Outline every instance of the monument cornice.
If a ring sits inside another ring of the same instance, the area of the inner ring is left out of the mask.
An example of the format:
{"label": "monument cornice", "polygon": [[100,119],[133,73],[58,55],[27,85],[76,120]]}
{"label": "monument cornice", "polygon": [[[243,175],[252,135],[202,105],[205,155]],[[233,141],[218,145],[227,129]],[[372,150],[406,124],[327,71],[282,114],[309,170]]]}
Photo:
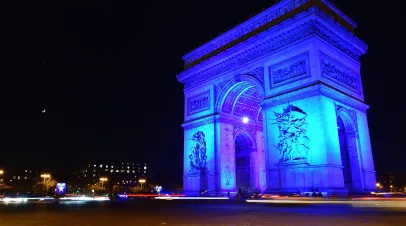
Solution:
{"label": "monument cornice", "polygon": [[[212,78],[242,66],[247,63],[251,62],[298,41],[314,36],[320,38],[333,46],[354,60],[359,62],[361,54],[365,53],[367,47],[364,43],[354,36],[351,37],[358,41],[357,45],[350,44],[342,37],[328,27],[325,21],[332,20],[324,15],[320,15],[316,13],[317,9],[307,11],[295,17],[302,18],[308,18],[300,24],[279,34],[274,33],[270,30],[251,40],[247,40],[242,49],[242,43],[231,50],[222,53],[202,63],[195,67],[180,73],[177,77],[180,82],[184,83],[185,89],[191,88],[199,85]],[[290,24],[296,23],[298,19],[294,21],[285,21]]]}
{"label": "monument cornice", "polygon": [[328,97],[340,103],[361,111],[366,112],[369,108],[369,106],[357,99],[339,91],[333,88],[328,85],[321,82],[318,82],[305,87],[297,89],[298,90],[289,91],[289,93],[285,93],[269,97],[264,100],[262,106],[265,109],[285,104],[307,98],[320,95],[323,96]]}
{"label": "monument cornice", "polygon": [[349,32],[354,33],[354,28],[356,28],[357,24],[336,7],[327,0],[304,0],[299,2],[288,0],[283,0],[259,14],[223,34],[191,52],[187,54],[183,57],[186,69],[190,68],[196,65],[249,39],[264,31],[276,26],[315,6],[322,11],[342,26],[346,28]]}

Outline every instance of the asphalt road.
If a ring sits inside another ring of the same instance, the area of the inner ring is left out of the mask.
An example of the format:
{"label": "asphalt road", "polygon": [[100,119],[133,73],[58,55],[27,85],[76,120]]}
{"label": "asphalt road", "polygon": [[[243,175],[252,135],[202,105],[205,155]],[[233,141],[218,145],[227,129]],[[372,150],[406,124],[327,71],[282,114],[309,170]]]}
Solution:
{"label": "asphalt road", "polygon": [[348,225],[354,226],[363,225],[406,225],[406,208],[358,208],[348,205],[270,204],[256,204],[240,203],[222,200],[209,202],[195,201],[138,200],[129,202],[88,202],[66,202],[57,204],[51,203],[5,204],[0,204],[0,226],[7,225],[32,226],[43,225],[83,225],[90,226],[95,225],[100,226],[109,225],[132,225],[136,226],[151,225],[182,225],[186,226],[215,225],[242,225],[247,226],[256,225],[321,225],[325,226]]}

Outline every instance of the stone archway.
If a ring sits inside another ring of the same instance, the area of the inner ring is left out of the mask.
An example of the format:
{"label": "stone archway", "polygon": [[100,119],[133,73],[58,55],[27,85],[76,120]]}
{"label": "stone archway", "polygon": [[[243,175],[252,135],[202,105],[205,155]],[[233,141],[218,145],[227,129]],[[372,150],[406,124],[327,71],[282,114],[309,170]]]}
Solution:
{"label": "stone archway", "polygon": [[[344,35],[343,26],[351,31],[355,25],[348,17],[341,13],[335,17],[337,23],[329,23],[330,17],[313,17],[320,11],[306,10],[314,6],[327,13],[337,11],[335,7],[322,1],[296,1],[284,0],[277,6],[272,7],[184,56],[185,70],[176,77],[184,84],[185,101],[184,118],[184,168],[183,172],[185,195],[198,196],[200,190],[207,190],[210,194],[219,195],[237,192],[235,138],[241,131],[251,135],[256,144],[257,151],[251,151],[250,160],[250,179],[255,178],[254,186],[268,193],[290,194],[318,188],[325,193],[345,193],[342,169],[346,169],[350,177],[346,177],[347,186],[352,191],[371,191],[375,189],[376,180],[366,112],[369,107],[364,102],[359,59],[367,50],[367,46],[355,36]],[[342,144],[346,159],[340,159],[340,152],[337,125],[337,116],[344,128]],[[338,110],[338,104],[348,111]],[[276,17],[285,22],[277,24]],[[201,140],[194,139],[200,134]],[[285,14],[292,9],[290,16]],[[300,14],[305,16],[292,17]]]}
{"label": "stone archway", "polygon": [[236,79],[231,81],[224,88],[218,101],[219,120],[221,125],[220,136],[220,155],[222,191],[239,192],[247,195],[256,190],[266,190],[266,185],[265,156],[263,140],[263,116],[261,104],[263,100],[263,88],[260,83],[254,78],[248,75],[244,75]]}
{"label": "stone archway", "polygon": [[356,126],[355,119],[351,117],[352,113],[348,110],[344,108],[339,108],[337,114],[337,123],[339,139],[341,160],[342,166],[343,178],[344,186],[350,193],[361,192],[364,190],[362,180],[361,165],[360,167],[361,157],[359,152],[358,143],[358,134]]}

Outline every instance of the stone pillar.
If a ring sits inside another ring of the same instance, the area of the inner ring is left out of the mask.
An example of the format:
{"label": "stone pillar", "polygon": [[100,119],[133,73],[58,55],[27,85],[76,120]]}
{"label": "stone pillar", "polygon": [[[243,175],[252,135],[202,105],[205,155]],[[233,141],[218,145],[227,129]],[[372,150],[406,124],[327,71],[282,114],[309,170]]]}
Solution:
{"label": "stone pillar", "polygon": [[345,194],[348,192],[344,189],[343,177],[341,167],[340,153],[337,129],[336,113],[334,103],[331,99],[320,95],[313,95],[313,96],[290,102],[283,102],[279,104],[271,99],[267,100],[265,104],[267,108],[266,136],[268,140],[268,179],[269,187],[268,192],[287,193],[295,193],[299,190],[310,192],[312,188],[317,188],[321,191],[330,194],[333,192]]}
{"label": "stone pillar", "polygon": [[362,158],[361,165],[361,169],[363,177],[364,187],[364,191],[376,191],[376,179],[373,158],[369,130],[367,118],[367,114],[361,111],[357,111],[358,133],[360,150],[361,160]]}

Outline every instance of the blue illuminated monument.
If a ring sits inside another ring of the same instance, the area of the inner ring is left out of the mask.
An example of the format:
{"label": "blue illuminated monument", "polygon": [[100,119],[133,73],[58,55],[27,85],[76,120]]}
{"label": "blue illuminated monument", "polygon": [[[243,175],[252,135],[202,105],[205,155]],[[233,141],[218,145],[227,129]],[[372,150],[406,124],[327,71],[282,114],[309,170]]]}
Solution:
{"label": "blue illuminated monument", "polygon": [[184,187],[186,195],[210,194],[214,195],[244,193],[256,191],[276,193],[310,192],[314,187],[329,195],[336,194],[361,193],[375,190],[376,181],[366,112],[369,107],[365,104],[360,73],[360,57],[367,52],[367,45],[353,34],[357,24],[327,0],[284,0],[188,54],[184,58],[186,70],[176,77],[184,84],[185,101],[184,146]]}

